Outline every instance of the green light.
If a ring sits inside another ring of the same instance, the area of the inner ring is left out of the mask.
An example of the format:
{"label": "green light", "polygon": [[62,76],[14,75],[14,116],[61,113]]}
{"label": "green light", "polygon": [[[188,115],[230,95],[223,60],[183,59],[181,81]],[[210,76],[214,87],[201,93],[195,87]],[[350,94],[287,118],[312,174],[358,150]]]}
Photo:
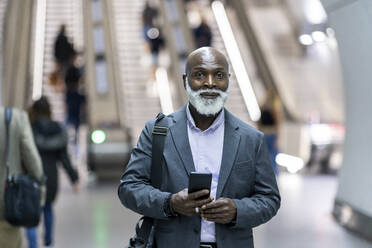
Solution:
{"label": "green light", "polygon": [[104,131],[100,130],[96,130],[92,132],[91,137],[92,142],[96,144],[102,144],[106,139],[106,135]]}

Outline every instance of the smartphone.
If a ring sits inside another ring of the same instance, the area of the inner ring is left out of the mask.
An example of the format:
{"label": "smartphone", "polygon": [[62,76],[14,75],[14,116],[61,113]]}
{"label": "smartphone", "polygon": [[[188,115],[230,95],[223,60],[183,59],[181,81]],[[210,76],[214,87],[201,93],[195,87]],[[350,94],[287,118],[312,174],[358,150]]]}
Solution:
{"label": "smartphone", "polygon": [[210,173],[203,173],[191,172],[189,179],[188,193],[192,193],[198,191],[206,189],[209,190],[209,195],[206,195],[200,198],[198,198],[198,200],[207,198],[210,196],[211,184],[212,178],[212,174]]}

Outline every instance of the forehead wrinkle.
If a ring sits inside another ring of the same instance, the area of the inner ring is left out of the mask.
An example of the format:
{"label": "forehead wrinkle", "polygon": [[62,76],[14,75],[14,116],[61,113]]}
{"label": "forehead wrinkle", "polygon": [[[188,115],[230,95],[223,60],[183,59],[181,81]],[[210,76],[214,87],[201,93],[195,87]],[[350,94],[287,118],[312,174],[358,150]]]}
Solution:
{"label": "forehead wrinkle", "polygon": [[201,55],[197,57],[194,57],[188,64],[188,72],[190,72],[196,69],[213,70],[221,70],[221,69],[227,72],[228,72],[228,66],[227,62],[223,59],[218,57],[219,56],[214,56],[213,53],[210,57],[209,55],[205,56]]}
{"label": "forehead wrinkle", "polygon": [[226,72],[226,67],[223,67],[219,65],[213,66],[210,65],[204,66],[206,64],[201,64],[197,65],[191,68],[190,72],[199,70],[215,72],[216,71],[222,71]]}

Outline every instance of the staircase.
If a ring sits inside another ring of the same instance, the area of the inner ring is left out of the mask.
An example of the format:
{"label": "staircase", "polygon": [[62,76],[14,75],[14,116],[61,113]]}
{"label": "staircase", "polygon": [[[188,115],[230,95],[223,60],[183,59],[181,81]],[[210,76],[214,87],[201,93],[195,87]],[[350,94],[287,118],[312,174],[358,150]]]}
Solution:
{"label": "staircase", "polygon": [[149,87],[152,87],[153,82],[148,82],[150,77],[150,66],[143,63],[143,56],[147,55],[144,49],[145,44],[142,34],[142,11],[145,1],[141,0],[132,1],[112,0],[114,29],[116,41],[114,40],[118,55],[118,61],[120,69],[119,78],[122,83],[122,103],[124,106],[125,125],[131,129],[133,143],[137,141],[141,131],[147,121],[154,118],[161,110],[159,98],[155,95],[147,94]]}
{"label": "staircase", "polygon": [[77,51],[83,51],[83,34],[82,11],[82,1],[70,0],[46,0],[45,40],[44,47],[43,83],[43,95],[47,96],[52,106],[52,111],[53,119],[61,122],[65,122],[65,105],[64,94],[63,92],[59,92],[52,86],[48,82],[49,75],[55,70],[54,53],[54,42],[59,30],[61,24],[66,24],[66,31],[67,35]]}

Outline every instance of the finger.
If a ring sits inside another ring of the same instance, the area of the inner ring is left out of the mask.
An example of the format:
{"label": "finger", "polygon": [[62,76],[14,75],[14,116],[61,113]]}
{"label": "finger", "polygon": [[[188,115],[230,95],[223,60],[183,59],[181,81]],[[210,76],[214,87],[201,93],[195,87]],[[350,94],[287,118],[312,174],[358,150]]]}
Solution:
{"label": "finger", "polygon": [[229,214],[227,213],[207,213],[201,212],[201,216],[204,218],[209,219],[221,218],[225,218],[229,216]]}
{"label": "finger", "polygon": [[188,212],[188,216],[192,216],[201,214],[200,209],[201,208],[196,207],[194,208],[192,208],[187,211]]}
{"label": "finger", "polygon": [[206,210],[201,209],[201,212],[204,214],[216,214],[225,213],[229,212],[229,208],[228,208],[224,206],[217,208],[204,209]]}
{"label": "finger", "polygon": [[191,209],[186,210],[188,211],[185,210],[182,214],[189,217],[193,216],[197,213],[195,213],[195,208]]}
{"label": "finger", "polygon": [[188,195],[188,199],[193,200],[194,200],[200,197],[205,196],[209,194],[209,190],[199,190],[201,191],[194,192]]}
{"label": "finger", "polygon": [[202,217],[204,220],[216,222],[222,221],[226,218],[214,217]]}
{"label": "finger", "polygon": [[206,220],[209,221],[215,222],[218,223],[226,223],[231,222],[232,218],[232,216],[228,214],[212,215],[205,215],[201,214],[201,217]]}
{"label": "finger", "polygon": [[202,210],[210,209],[215,208],[219,208],[225,205],[225,203],[221,201],[217,200],[216,201],[209,203],[203,206],[202,205]]}
{"label": "finger", "polygon": [[200,207],[201,207],[213,201],[214,199],[214,197],[208,197],[207,199],[201,200],[195,202],[195,206]]}

